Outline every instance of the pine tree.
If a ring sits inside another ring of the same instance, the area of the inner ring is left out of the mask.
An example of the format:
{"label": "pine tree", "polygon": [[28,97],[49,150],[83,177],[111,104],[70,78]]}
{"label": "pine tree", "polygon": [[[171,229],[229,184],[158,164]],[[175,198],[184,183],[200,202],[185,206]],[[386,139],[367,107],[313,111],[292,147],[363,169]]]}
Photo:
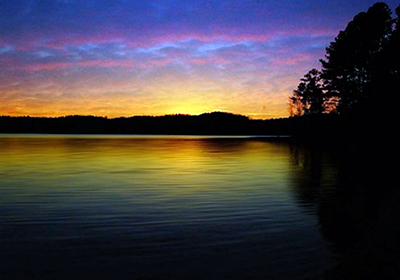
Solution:
{"label": "pine tree", "polygon": [[367,103],[373,102],[374,96],[373,89],[374,75],[379,72],[377,61],[385,46],[387,46],[392,27],[393,22],[390,9],[385,3],[376,3],[366,12],[359,13],[335,39],[326,50],[325,60],[320,60],[322,64],[322,75],[328,95],[339,99],[338,112],[345,112],[351,109],[360,107]]}
{"label": "pine tree", "polygon": [[289,102],[292,111],[290,115],[298,115],[319,114],[323,113],[325,109],[324,106],[324,102],[325,100],[320,73],[317,69],[311,69],[302,79],[296,90],[294,90],[293,95],[289,97]]}

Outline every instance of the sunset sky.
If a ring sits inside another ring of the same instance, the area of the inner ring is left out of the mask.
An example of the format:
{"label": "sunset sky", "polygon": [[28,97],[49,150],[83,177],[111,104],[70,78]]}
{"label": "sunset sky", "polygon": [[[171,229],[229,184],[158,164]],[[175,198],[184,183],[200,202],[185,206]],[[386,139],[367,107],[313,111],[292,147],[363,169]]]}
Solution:
{"label": "sunset sky", "polygon": [[[144,0],[140,1],[116,0],[0,0],[0,115],[60,116],[65,115],[93,115],[113,117],[138,115],[197,114],[219,110],[263,119],[287,116],[287,97],[296,87],[301,77],[312,68],[321,66],[318,60],[323,57],[327,46],[357,13],[366,10],[377,1],[364,0],[352,1],[347,0],[309,1],[281,0],[174,0],[164,1]],[[385,1],[394,12],[398,1]]]}

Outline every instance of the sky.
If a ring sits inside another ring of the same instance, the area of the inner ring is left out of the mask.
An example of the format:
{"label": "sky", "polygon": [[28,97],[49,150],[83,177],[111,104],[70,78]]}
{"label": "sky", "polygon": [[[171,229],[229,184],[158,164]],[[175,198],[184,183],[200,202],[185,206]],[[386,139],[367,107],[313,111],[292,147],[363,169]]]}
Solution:
{"label": "sky", "polygon": [[[292,0],[167,0],[131,0],[0,0],[0,115],[25,116],[41,116],[90,115],[114,117],[140,115],[189,114],[196,115],[206,112],[221,111],[245,115],[257,119],[288,117],[287,100],[303,75],[313,68],[320,68],[319,59],[324,57],[326,47],[358,12],[365,11],[377,1],[366,0],[351,1],[347,0],[308,1]],[[393,11],[400,1],[385,1]]]}

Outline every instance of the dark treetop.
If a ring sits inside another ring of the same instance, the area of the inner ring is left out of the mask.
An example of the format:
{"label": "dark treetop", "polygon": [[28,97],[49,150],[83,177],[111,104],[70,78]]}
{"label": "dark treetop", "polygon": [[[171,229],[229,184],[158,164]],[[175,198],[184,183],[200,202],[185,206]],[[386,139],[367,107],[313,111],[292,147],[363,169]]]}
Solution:
{"label": "dark treetop", "polygon": [[126,118],[122,118],[108,119],[103,117],[87,116],[70,116],[53,118],[35,117],[14,117],[4,116],[0,117],[0,133],[32,133],[77,134],[166,134],[189,135],[276,135],[291,134],[291,130],[290,125],[287,119],[265,120],[252,120],[245,116],[219,112],[201,114],[200,116],[180,115],[169,115],[156,117],[148,116],[137,116]]}

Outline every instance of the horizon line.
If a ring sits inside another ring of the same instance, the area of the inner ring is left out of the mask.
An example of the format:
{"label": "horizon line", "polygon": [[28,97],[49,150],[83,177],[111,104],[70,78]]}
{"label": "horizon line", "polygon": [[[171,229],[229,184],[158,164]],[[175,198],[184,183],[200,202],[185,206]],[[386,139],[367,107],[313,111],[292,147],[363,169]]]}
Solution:
{"label": "horizon line", "polygon": [[0,115],[0,117],[8,117],[17,118],[21,117],[38,118],[52,118],[57,119],[55,118],[76,117],[93,117],[109,119],[131,118],[136,117],[159,117],[176,116],[180,116],[197,117],[203,115],[216,113],[220,113],[238,116],[246,117],[250,120],[265,120],[282,119],[289,118],[289,116],[276,117],[266,118],[265,119],[259,118],[255,118],[251,116],[248,115],[229,112],[216,110],[216,111],[205,112],[198,114],[194,114],[176,113],[160,115],[138,115],[124,116],[112,117],[97,115],[78,115],[80,114],[75,115],[75,114],[55,116],[35,115],[21,115],[17,116],[7,115]]}

